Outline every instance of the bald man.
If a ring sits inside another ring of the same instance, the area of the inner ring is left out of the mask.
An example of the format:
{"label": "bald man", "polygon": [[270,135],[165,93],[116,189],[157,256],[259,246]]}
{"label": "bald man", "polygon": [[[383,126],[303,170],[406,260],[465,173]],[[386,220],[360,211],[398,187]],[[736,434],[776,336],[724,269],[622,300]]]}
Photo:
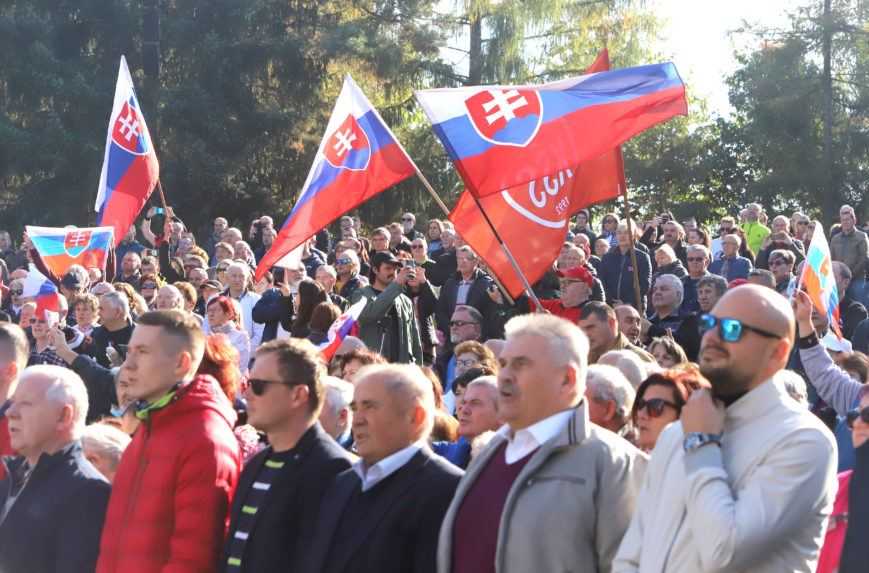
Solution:
{"label": "bald man", "polygon": [[612,567],[617,572],[648,570],[672,572],[729,571],[775,572],[782,571],[814,571],[827,520],[836,491],[836,452],[833,437],[817,418],[796,404],[772,378],[784,368],[794,342],[794,317],[787,300],[776,292],[756,285],[743,285],[725,293],[705,320],[699,360],[701,371],[711,381],[713,392],[696,391],[682,410],[681,418],[661,434],[650,463],[643,495]]}

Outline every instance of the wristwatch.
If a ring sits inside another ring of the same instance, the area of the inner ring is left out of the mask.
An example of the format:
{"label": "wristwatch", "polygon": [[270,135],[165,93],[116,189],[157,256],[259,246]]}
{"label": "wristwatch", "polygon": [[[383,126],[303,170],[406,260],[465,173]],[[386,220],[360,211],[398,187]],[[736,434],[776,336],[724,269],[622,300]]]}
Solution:
{"label": "wristwatch", "polygon": [[722,434],[717,434],[697,432],[691,432],[686,434],[683,440],[683,448],[685,452],[688,452],[696,450],[707,445],[714,444],[720,447],[721,445]]}

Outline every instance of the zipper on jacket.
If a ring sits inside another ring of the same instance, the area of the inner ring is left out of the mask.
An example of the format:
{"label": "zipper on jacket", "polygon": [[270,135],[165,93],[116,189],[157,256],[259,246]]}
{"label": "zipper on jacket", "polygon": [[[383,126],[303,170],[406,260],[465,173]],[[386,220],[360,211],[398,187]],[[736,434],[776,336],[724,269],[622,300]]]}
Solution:
{"label": "zipper on jacket", "polygon": [[[127,528],[128,521],[133,511],[133,506],[136,502],[141,485],[148,462],[146,453],[148,441],[150,437],[152,419],[150,417],[142,422],[144,437],[142,450],[142,454],[139,458],[132,489],[123,515],[122,528],[120,533],[121,537]],[[116,550],[114,571],[119,571],[118,566],[118,561],[121,552]],[[119,535],[118,544],[120,546],[121,539]]]}

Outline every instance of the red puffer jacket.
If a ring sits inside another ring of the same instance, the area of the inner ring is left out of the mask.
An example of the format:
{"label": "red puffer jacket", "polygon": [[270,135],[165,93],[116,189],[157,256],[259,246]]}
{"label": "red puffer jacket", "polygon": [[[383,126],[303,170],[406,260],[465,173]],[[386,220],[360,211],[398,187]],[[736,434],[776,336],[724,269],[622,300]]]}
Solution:
{"label": "red puffer jacket", "polygon": [[240,470],[240,455],[238,442],[232,431],[235,415],[231,405],[211,376],[200,376],[178,391],[170,404],[151,413],[150,417],[140,425],[120,462],[114,483],[102,535],[97,572],[102,573],[178,573],[213,572],[216,568],[228,521],[228,510]]}

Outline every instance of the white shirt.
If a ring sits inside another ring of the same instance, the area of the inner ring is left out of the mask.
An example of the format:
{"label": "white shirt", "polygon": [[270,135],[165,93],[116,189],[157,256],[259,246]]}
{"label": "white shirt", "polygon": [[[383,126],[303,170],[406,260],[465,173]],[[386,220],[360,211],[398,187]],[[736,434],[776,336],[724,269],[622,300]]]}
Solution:
{"label": "white shirt", "polygon": [[537,422],[526,428],[513,432],[507,424],[498,431],[509,440],[505,449],[505,460],[508,465],[519,461],[534,451],[546,442],[555,437],[566,427],[569,421],[574,415],[574,409],[567,409]]}
{"label": "white shirt", "polygon": [[365,462],[361,459],[354,463],[353,468],[361,480],[362,491],[364,492],[372,488],[378,483],[402,468],[418,451],[424,447],[425,443],[421,441],[413,444],[381,460],[369,468],[365,468]]}

